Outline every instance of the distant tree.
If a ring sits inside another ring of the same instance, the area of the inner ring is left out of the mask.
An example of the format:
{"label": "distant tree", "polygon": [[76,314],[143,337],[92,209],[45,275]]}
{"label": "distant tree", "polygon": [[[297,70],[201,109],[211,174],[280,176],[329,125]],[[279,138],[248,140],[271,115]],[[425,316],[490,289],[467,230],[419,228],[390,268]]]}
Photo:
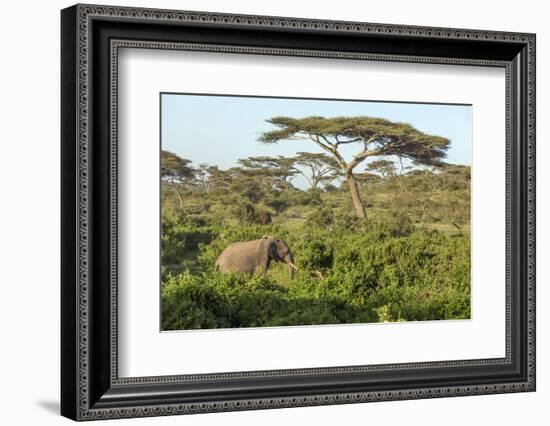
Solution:
{"label": "distant tree", "polygon": [[252,203],[257,203],[265,198],[266,192],[271,191],[271,186],[265,179],[261,179],[261,176],[256,169],[252,171],[241,167],[232,167],[226,171],[230,183],[228,187],[228,192],[236,194],[247,199]]}
{"label": "distant tree", "polygon": [[[265,132],[259,137],[259,141],[265,143],[277,143],[281,141],[307,140],[312,142],[335,159],[348,185],[356,215],[361,218],[366,218],[366,211],[360,196],[357,183],[354,174],[354,170],[357,166],[368,158],[393,156],[406,158],[427,164],[436,162],[445,157],[450,144],[449,140],[442,137],[426,134],[405,123],[392,122],[386,119],[363,116],[327,118],[314,116],[298,119],[287,117],[275,117],[266,121],[275,126],[275,130]],[[350,161],[346,161],[339,149],[342,145],[359,144],[360,148]]]}
{"label": "distant tree", "polygon": [[195,178],[196,183],[203,192],[209,193],[215,190],[226,188],[230,185],[231,179],[231,175],[226,171],[219,169],[218,166],[211,166],[205,163],[201,163],[198,167]]}
{"label": "distant tree", "polygon": [[296,172],[303,176],[308,181],[311,190],[316,191],[321,183],[329,183],[337,177],[341,173],[338,163],[334,158],[322,153],[298,152],[296,156],[292,158]]}
{"label": "distant tree", "polygon": [[194,179],[196,170],[190,166],[191,162],[190,160],[182,158],[175,154],[168,151],[162,150],[161,153],[161,183],[170,186],[176,194],[178,198],[180,208],[183,208],[183,195],[184,185]]}
{"label": "distant tree", "polygon": [[243,165],[244,172],[255,176],[262,180],[267,189],[277,191],[288,190],[292,187],[291,182],[298,172],[294,166],[294,161],[290,158],[281,156],[277,157],[261,156],[256,157],[250,157],[238,160],[239,164]]}
{"label": "distant tree", "polygon": [[331,183],[326,183],[323,188],[324,192],[334,192],[338,190],[338,187]]}
{"label": "distant tree", "polygon": [[384,179],[386,179],[395,175],[396,171],[394,162],[389,160],[385,160],[377,160],[367,164],[367,169],[372,172],[376,173]]}
{"label": "distant tree", "polygon": [[439,218],[433,215],[438,205],[438,200],[439,196],[438,191],[438,181],[436,173],[437,169],[430,165],[423,166],[421,165],[415,165],[418,166],[409,175],[410,185],[414,187],[416,193],[415,198],[415,206],[418,213],[420,224],[423,228],[427,221],[439,220]]}

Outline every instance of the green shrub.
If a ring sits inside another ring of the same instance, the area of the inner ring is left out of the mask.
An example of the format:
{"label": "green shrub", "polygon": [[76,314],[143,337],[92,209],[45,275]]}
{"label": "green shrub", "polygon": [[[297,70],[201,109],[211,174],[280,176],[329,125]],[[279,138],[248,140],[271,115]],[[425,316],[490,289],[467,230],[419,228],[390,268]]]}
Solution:
{"label": "green shrub", "polygon": [[[318,226],[313,218],[302,229],[290,230],[277,225],[257,225],[228,227],[211,231],[212,243],[199,243],[199,259],[203,273],[163,274],[162,298],[163,302],[163,329],[248,327],[393,321],[410,321],[470,318],[470,241],[468,237],[415,229],[405,215],[396,214],[363,222],[337,217],[326,226]],[[266,277],[233,274],[224,275],[214,272],[213,267],[216,259],[224,248],[232,242],[256,239],[266,234],[274,235],[287,241],[293,252],[299,270],[290,282],[285,274],[276,274],[274,267]]]}

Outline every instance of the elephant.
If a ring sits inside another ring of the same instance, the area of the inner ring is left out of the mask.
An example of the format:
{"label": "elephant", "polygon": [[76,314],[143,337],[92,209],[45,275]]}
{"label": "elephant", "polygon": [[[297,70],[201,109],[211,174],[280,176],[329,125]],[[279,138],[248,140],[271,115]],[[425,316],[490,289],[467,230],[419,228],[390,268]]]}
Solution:
{"label": "elephant", "polygon": [[215,269],[221,273],[240,272],[246,273],[252,275],[256,273],[263,275],[267,274],[271,261],[285,262],[288,266],[289,276],[292,280],[293,271],[297,269],[290,249],[284,241],[271,236],[264,236],[260,239],[249,241],[238,242],[231,244],[224,249],[217,259]]}

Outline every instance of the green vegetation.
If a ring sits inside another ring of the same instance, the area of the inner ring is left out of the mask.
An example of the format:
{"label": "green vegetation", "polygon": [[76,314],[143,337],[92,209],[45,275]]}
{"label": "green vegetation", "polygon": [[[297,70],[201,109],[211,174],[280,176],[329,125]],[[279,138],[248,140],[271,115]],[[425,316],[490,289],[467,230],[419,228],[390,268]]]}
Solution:
{"label": "green vegetation", "polygon": [[[309,121],[278,118],[269,121],[279,128],[261,136],[260,141],[267,143],[294,140],[298,135],[315,136],[335,152],[300,152],[294,157],[250,157],[239,161],[239,166],[226,170],[206,164],[196,165],[171,153],[162,152],[162,330],[246,327],[455,319],[470,318],[470,167],[441,163],[449,140],[420,133],[408,125],[361,117],[328,120],[313,116]],[[267,275],[251,277],[243,274],[219,274],[214,267],[217,257],[230,243],[258,239],[265,235],[273,235],[288,242],[298,269],[290,281],[285,264],[273,262]],[[353,160],[340,164],[338,146],[347,143],[358,143],[362,148]],[[309,189],[300,189],[291,183],[301,174],[308,183]],[[376,157],[363,163],[364,171],[358,172],[358,165],[369,157]],[[355,196],[349,182],[350,175],[356,190]],[[312,137],[312,147],[319,146]]]}

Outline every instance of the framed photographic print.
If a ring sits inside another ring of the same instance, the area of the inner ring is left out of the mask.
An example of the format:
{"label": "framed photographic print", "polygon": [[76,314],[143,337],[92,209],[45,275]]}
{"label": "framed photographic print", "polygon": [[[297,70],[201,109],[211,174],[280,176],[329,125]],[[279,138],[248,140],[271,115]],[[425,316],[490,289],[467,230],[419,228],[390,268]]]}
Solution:
{"label": "framed photographic print", "polygon": [[62,46],[62,342],[61,413],[68,418],[84,420],[530,391],[535,388],[535,35],[502,32],[84,5],[76,5],[61,11]]}

